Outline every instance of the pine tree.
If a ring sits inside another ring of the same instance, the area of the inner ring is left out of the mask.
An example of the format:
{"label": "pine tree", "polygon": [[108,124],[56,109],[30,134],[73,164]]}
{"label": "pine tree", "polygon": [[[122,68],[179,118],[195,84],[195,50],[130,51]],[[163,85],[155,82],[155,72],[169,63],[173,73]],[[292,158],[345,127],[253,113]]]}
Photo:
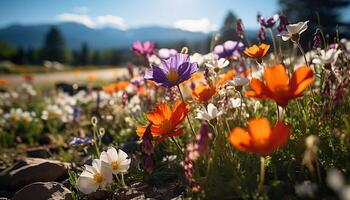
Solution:
{"label": "pine tree", "polygon": [[87,44],[88,43],[83,42],[85,43],[82,43],[80,53],[80,60],[79,64],[83,65],[87,65],[90,64],[90,50]]}
{"label": "pine tree", "polygon": [[236,32],[235,30],[236,28],[236,24],[237,18],[234,13],[230,11],[231,12],[228,12],[224,20],[223,26],[221,27],[220,31],[221,37],[220,35],[219,43],[222,43],[228,40],[232,40],[236,41],[240,39],[240,38]]}
{"label": "pine tree", "polygon": [[43,56],[45,60],[63,62],[65,62],[65,42],[63,37],[61,33],[57,27],[51,27],[49,31],[46,36],[43,49]]}

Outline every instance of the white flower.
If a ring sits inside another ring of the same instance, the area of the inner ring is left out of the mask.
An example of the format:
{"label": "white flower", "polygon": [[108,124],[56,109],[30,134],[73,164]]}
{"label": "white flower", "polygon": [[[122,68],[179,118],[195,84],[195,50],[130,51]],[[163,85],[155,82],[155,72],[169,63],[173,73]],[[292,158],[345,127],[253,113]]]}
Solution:
{"label": "white flower", "polygon": [[17,109],[12,108],[8,114],[7,112],[4,116],[4,118],[12,121],[20,121],[25,123],[30,122],[34,119],[32,118],[35,117],[35,113],[31,113],[27,111],[24,111],[20,108],[15,108]]}
{"label": "white flower", "polygon": [[190,62],[192,63],[194,62],[198,64],[198,66],[202,66],[205,63],[210,62],[210,61],[218,58],[218,56],[216,54],[210,53],[203,55],[198,53],[194,53],[194,54],[190,56]]}
{"label": "white flower", "polygon": [[161,61],[159,57],[153,54],[154,55],[152,55],[148,57],[148,61],[150,65],[160,65],[161,63]]}
{"label": "white flower", "polygon": [[222,69],[229,65],[229,61],[224,58],[220,58],[219,60],[215,59],[212,60],[207,63],[204,64],[210,69],[217,73]]}
{"label": "white flower", "polygon": [[249,83],[249,79],[248,78],[240,77],[234,77],[236,78],[232,78],[234,79],[227,82],[228,86],[233,86],[235,87],[247,85]]}
{"label": "white flower", "polygon": [[310,21],[306,21],[304,22],[299,22],[295,24],[290,24],[286,26],[287,31],[282,31],[280,35],[281,36],[283,41],[289,41],[287,40],[292,39],[292,41],[297,42],[299,39],[300,34],[307,30],[308,27],[307,24]]}
{"label": "white flower", "polygon": [[202,109],[198,111],[196,118],[201,120],[210,121],[217,118],[218,117],[223,114],[223,111],[218,111],[217,107],[211,103],[207,106],[207,109],[203,108]]}
{"label": "white flower", "polygon": [[341,52],[341,50],[337,50],[332,48],[333,49],[328,49],[327,51],[323,50],[320,51],[320,55],[319,55],[311,61],[313,62],[311,63],[318,64],[326,65],[329,64],[334,64],[337,60],[338,56]]}
{"label": "white flower", "polygon": [[174,49],[173,49],[162,48],[158,50],[158,57],[162,59],[168,59],[168,58],[177,54],[177,51]]}
{"label": "white flower", "polygon": [[241,98],[231,98],[229,99],[231,104],[232,108],[237,108],[241,106],[242,105],[242,101]]}
{"label": "white flower", "polygon": [[103,151],[100,156],[100,159],[105,162],[109,164],[112,170],[113,174],[117,175],[119,173],[124,173],[128,171],[130,164],[131,160],[129,159],[127,154],[123,151],[119,149],[118,151],[114,148],[113,147],[109,147],[107,151]]}
{"label": "white flower", "polygon": [[82,172],[77,181],[77,186],[79,190],[85,194],[89,194],[96,191],[99,187],[103,189],[105,188],[107,184],[111,183],[113,179],[112,170],[108,163],[106,163],[103,161],[98,159],[94,159],[92,163],[92,166],[86,165],[85,166],[85,170]]}
{"label": "white flower", "polygon": [[327,177],[326,179],[327,185],[335,191],[339,191],[345,186],[345,182],[344,178],[341,173],[341,172],[336,169],[332,169],[327,172]]}
{"label": "white flower", "polygon": [[341,199],[344,200],[350,200],[350,186],[348,185],[346,186],[341,190],[340,195]]}

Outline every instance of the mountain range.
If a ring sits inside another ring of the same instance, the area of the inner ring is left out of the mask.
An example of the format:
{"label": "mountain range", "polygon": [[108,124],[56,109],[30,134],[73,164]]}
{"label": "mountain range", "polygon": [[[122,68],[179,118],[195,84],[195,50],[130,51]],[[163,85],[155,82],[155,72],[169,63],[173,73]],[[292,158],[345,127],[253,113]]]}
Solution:
{"label": "mountain range", "polygon": [[[55,26],[59,28],[65,40],[67,48],[74,49],[80,48],[81,44],[85,42],[91,47],[95,49],[116,48],[123,48],[130,47],[134,41],[139,40],[143,41],[150,40],[160,43],[168,43],[180,41],[193,42],[204,41],[210,35],[199,32],[191,32],[173,28],[161,27],[155,26],[135,28],[126,30],[120,30],[111,28],[93,29],[81,24],[68,22],[70,23],[63,23],[55,24]],[[27,48],[31,47],[34,48],[42,47],[45,36],[49,30],[53,26],[52,24],[32,25],[21,25],[17,24],[2,28],[0,28],[0,39],[7,41],[11,46]]]}

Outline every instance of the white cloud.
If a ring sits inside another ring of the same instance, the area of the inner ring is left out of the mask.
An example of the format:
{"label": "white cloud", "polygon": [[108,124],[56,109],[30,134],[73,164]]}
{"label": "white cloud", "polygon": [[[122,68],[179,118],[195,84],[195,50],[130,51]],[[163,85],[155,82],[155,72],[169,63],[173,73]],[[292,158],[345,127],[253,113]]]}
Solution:
{"label": "white cloud", "polygon": [[105,15],[103,16],[98,16],[96,19],[96,23],[101,26],[109,26],[120,29],[125,30],[127,27],[125,22],[124,19],[118,16],[109,15]]}
{"label": "white cloud", "polygon": [[88,15],[84,14],[68,13],[63,13],[56,16],[56,18],[60,21],[70,22],[74,22],[82,24],[90,28],[97,28],[109,26],[115,28],[121,29],[122,30],[126,30],[127,26],[124,19],[118,16],[108,15],[98,16],[94,18],[92,18]]}
{"label": "white cloud", "polygon": [[202,18],[200,19],[189,19],[179,20],[175,22],[174,26],[177,28],[188,31],[195,32],[202,32],[206,33],[212,31],[214,31],[218,29],[218,26],[214,24],[213,24],[206,18]]}
{"label": "white cloud", "polygon": [[73,10],[74,13],[83,14],[85,14],[89,12],[89,8],[85,6],[77,6],[79,7],[74,7]]}
{"label": "white cloud", "polygon": [[57,19],[61,21],[72,22],[74,22],[79,23],[91,28],[95,28],[96,26],[95,22],[87,15],[82,14],[66,13],[62,13],[57,16]]}

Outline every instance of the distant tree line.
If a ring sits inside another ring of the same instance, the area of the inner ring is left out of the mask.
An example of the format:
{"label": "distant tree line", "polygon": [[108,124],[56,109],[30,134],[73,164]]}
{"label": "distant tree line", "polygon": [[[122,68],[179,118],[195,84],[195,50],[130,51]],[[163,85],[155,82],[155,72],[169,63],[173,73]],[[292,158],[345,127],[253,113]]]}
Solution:
{"label": "distant tree line", "polygon": [[44,40],[42,48],[26,48],[21,47],[15,48],[11,46],[11,45],[4,41],[0,40],[0,60],[7,60],[11,61],[16,64],[37,65],[41,65],[45,60],[52,61],[56,61],[61,63],[79,66],[84,65],[119,65],[124,61],[126,56],[130,56],[131,53],[122,49],[113,49],[95,50],[90,48],[87,43],[82,43],[80,49],[74,50],[70,50],[66,48],[65,41],[61,33],[57,27],[51,27],[46,36]]}

